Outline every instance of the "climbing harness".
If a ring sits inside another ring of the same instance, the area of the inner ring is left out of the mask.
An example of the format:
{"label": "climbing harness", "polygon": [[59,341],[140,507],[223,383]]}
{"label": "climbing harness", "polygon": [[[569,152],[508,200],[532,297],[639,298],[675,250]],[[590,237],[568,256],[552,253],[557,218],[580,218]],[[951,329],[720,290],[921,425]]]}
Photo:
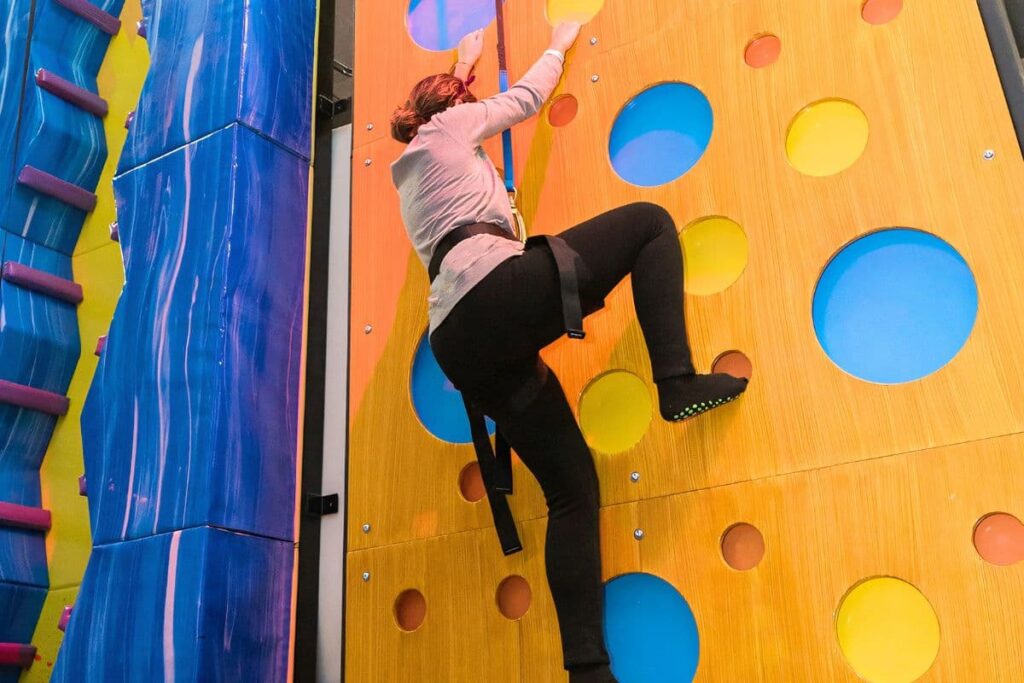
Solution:
{"label": "climbing harness", "polygon": [[[476,454],[500,544],[505,555],[510,555],[523,549],[506,497],[513,493],[513,482],[510,447],[502,433],[500,424],[496,424],[494,448],[488,435],[484,411],[462,394]],[[542,235],[527,239],[527,247],[546,247],[552,254],[558,273],[565,331],[572,339],[584,339],[583,310],[579,295],[579,275],[585,268],[577,253],[562,239],[556,236]],[[490,234],[508,239],[514,239],[506,230],[494,224],[479,223],[457,227],[445,234],[435,248],[428,267],[428,274],[432,284],[439,274],[442,261],[456,244],[479,234]],[[547,367],[539,358],[536,371],[518,391],[505,402],[504,408],[515,410],[526,405],[540,390],[547,378]]]}

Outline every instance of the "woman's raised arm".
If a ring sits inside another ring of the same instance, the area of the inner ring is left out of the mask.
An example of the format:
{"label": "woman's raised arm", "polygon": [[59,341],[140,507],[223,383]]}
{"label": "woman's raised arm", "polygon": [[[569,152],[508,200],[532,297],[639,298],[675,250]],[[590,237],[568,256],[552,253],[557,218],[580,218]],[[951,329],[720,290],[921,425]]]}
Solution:
{"label": "woman's raised arm", "polygon": [[[559,24],[553,30],[550,47],[519,81],[504,92],[474,103],[468,103],[452,108],[446,117],[446,126],[453,135],[475,145],[536,114],[551,95],[561,76],[565,53],[573,46],[580,32],[580,24],[573,22]],[[465,54],[460,43],[460,61],[456,66],[455,75],[462,77],[459,72],[459,67],[465,67],[464,56],[473,57],[472,50],[482,38],[471,33],[463,42],[469,41]]]}

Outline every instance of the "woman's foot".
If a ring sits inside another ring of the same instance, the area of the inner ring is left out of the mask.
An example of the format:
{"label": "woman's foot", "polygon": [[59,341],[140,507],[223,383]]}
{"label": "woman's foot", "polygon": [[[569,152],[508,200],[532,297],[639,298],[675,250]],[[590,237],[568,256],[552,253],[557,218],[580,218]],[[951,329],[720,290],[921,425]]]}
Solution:
{"label": "woman's foot", "polygon": [[661,416],[667,421],[673,422],[686,420],[732,401],[739,397],[747,388],[748,380],[721,373],[706,374],[693,374],[676,376],[657,382]]}
{"label": "woman's foot", "polygon": [[612,673],[609,665],[597,665],[588,667],[574,669],[569,672],[569,683],[619,683]]}

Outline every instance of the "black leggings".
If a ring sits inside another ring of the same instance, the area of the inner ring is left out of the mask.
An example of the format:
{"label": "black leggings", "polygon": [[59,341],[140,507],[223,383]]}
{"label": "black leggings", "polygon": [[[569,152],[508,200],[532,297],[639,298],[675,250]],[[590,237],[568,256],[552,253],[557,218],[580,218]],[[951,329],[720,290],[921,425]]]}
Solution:
{"label": "black leggings", "polygon": [[[560,626],[565,669],[609,662],[603,636],[603,593],[598,516],[599,486],[593,459],[556,376],[549,368],[546,379],[528,401],[509,402],[538,376],[539,351],[564,334],[558,274],[550,251],[542,244],[528,246],[524,255],[503,262],[461,300],[430,337],[431,347],[442,370],[457,388],[494,418],[507,440],[541,485],[549,510],[546,544],[546,571]],[[618,283],[631,273],[635,309],[647,344],[655,380],[694,372],[683,316],[683,273],[681,251],[674,223],[664,208],[639,202],[608,212],[563,232],[560,236],[581,255],[580,294],[585,312],[594,312]]]}

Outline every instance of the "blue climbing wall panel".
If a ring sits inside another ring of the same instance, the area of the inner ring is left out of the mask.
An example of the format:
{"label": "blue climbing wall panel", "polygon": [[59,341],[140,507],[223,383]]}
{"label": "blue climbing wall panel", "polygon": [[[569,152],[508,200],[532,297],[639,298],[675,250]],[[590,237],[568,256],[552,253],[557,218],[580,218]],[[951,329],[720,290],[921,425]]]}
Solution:
{"label": "blue climbing wall panel", "polygon": [[126,281],[81,419],[94,549],[53,675],[56,681],[285,681],[288,666],[303,338],[311,117],[316,0],[202,0],[186,3],[143,2],[143,17],[152,61],[114,182]]}
{"label": "blue climbing wall panel", "polygon": [[[93,539],[98,544],[206,524],[293,540],[293,510],[302,329],[307,163],[245,127],[234,125],[121,176],[116,180],[121,244],[130,250],[125,287],[111,327],[97,381],[107,400],[88,405],[84,422],[101,424],[99,441],[86,444],[86,463],[91,492]],[[153,197],[160,199],[160,211],[153,211]]]}
{"label": "blue climbing wall panel", "polygon": [[[100,111],[90,111],[82,99],[102,103],[96,92],[96,77],[117,21],[105,14],[106,29],[55,0],[0,0],[0,146],[5,152],[0,164],[0,382],[0,501],[6,511],[0,514],[0,642],[29,646],[47,592],[49,577],[46,555],[46,524],[33,522],[25,529],[24,514],[38,520],[43,513],[39,470],[61,409],[42,408],[32,399],[42,397],[44,404],[62,403],[80,354],[76,303],[46,288],[56,282],[72,285],[71,255],[88,210],[68,203],[68,192],[54,194],[54,185],[86,199],[93,195],[107,154]],[[117,15],[124,0],[98,0],[83,6],[87,13],[99,9]],[[38,85],[49,74],[69,86],[55,94]],[[46,186],[19,181],[30,167],[46,176]],[[12,666],[0,667],[0,681],[17,680],[20,670]],[[31,269],[30,282],[8,275],[8,268]]]}
{"label": "blue climbing wall panel", "polygon": [[309,158],[312,96],[313,39],[316,10],[316,0],[297,0],[284,7],[272,0],[234,1],[200,0],[186,3],[164,3],[144,8],[152,62],[133,125],[121,157],[119,171],[129,170],[165,152],[236,122],[261,132],[303,158]]}
{"label": "blue climbing wall panel", "polygon": [[[98,547],[94,550],[53,678],[59,681],[283,681],[287,677],[289,621],[278,616],[290,614],[293,549],[290,543],[202,527]],[[81,637],[83,633],[103,634],[93,638]]]}

